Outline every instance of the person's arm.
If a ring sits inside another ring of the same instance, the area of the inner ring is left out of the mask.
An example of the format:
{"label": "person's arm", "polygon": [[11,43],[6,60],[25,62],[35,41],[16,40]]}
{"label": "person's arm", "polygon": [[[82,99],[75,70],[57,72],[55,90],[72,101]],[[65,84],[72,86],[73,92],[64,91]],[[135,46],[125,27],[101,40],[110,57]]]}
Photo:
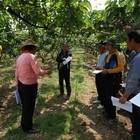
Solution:
{"label": "person's arm", "polygon": [[41,76],[46,75],[52,73],[48,70],[45,70],[41,69],[35,56],[33,55],[32,54],[30,60],[31,66],[37,76]]}
{"label": "person's arm", "polygon": [[120,99],[120,103],[125,103],[130,95],[133,93],[134,93],[134,92],[138,86],[140,78],[140,70],[139,59],[135,59],[135,61],[133,61],[132,65],[131,74],[128,80],[127,81],[125,89],[125,93],[123,95]]}
{"label": "person's arm", "polygon": [[107,70],[108,73],[117,73],[123,71],[123,59],[121,54],[120,53],[116,53],[118,66],[116,68],[110,69]]}
{"label": "person's arm", "polygon": [[[72,57],[71,51],[70,53],[69,50],[67,54],[63,60],[65,60],[69,57],[73,58]],[[70,65],[71,60],[68,62]]]}
{"label": "person's arm", "polygon": [[68,55],[68,57],[72,57],[72,54],[69,50]]}
{"label": "person's arm", "polygon": [[61,55],[61,54],[60,52],[57,56],[56,61],[59,62],[63,62],[64,61]]}

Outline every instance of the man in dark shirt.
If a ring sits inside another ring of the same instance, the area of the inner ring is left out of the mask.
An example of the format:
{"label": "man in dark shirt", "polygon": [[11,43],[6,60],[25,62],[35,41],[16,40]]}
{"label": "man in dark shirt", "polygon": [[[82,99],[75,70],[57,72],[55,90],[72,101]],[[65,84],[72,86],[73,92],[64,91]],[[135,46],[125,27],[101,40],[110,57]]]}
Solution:
{"label": "man in dark shirt", "polygon": [[66,85],[67,95],[66,99],[67,101],[70,97],[71,93],[70,76],[70,60],[69,62],[65,62],[69,59],[71,60],[72,59],[72,55],[70,51],[69,50],[69,46],[67,44],[63,44],[62,46],[62,50],[61,51],[58,55],[56,59],[56,60],[58,63],[59,78],[60,94],[57,96],[60,97],[64,96],[64,89],[63,78],[65,81]]}

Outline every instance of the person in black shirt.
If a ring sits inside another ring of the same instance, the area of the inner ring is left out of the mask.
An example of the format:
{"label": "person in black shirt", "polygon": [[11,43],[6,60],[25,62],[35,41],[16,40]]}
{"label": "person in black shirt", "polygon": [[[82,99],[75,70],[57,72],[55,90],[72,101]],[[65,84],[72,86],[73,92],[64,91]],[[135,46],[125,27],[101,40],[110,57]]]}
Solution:
{"label": "person in black shirt", "polygon": [[65,64],[64,61],[66,61],[67,57],[68,58],[72,59],[72,55],[70,51],[69,50],[69,46],[67,44],[63,44],[62,46],[62,50],[61,51],[58,55],[56,59],[56,60],[58,63],[59,80],[60,91],[60,95],[59,93],[58,97],[63,97],[64,95],[64,87],[63,80],[65,80],[67,93],[66,99],[67,101],[70,97],[71,93],[70,76],[70,60],[69,62]]}

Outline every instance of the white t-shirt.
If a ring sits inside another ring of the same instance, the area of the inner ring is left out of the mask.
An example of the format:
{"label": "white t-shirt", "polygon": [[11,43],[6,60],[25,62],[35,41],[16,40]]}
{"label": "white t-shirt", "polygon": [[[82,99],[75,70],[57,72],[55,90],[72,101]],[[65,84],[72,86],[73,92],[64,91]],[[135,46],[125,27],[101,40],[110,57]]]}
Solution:
{"label": "white t-shirt", "polygon": [[107,56],[108,52],[104,52],[104,53],[98,55],[97,60],[97,67],[101,67],[105,66],[105,57]]}

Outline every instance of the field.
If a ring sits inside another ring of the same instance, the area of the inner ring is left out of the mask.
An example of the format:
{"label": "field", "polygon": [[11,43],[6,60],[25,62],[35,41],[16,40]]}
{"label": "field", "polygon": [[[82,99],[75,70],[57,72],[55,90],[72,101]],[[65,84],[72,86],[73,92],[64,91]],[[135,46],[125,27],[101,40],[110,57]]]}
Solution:
{"label": "field", "polygon": [[62,98],[56,98],[59,93],[58,80],[57,66],[56,62],[48,57],[43,65],[40,63],[43,68],[51,67],[53,72],[50,76],[39,77],[38,81],[39,85],[38,93],[35,110],[34,117],[34,127],[38,129],[40,133],[30,135],[23,132],[20,128],[21,105],[17,105],[15,99],[13,91],[16,89],[14,79],[14,59],[8,58],[0,63],[0,74],[1,72],[0,84],[0,140],[131,140],[131,136],[127,133],[126,128],[131,127],[130,121],[126,112],[117,108],[117,122],[114,124],[103,124],[103,118],[101,114],[102,110],[97,109],[97,104],[93,104],[93,102],[97,97],[96,89],[94,81],[94,76],[91,70],[83,66],[85,64],[94,64],[94,57],[90,54],[85,53],[82,49],[76,49],[72,50],[73,58],[71,65],[71,77],[72,95],[69,101],[66,101]]}

